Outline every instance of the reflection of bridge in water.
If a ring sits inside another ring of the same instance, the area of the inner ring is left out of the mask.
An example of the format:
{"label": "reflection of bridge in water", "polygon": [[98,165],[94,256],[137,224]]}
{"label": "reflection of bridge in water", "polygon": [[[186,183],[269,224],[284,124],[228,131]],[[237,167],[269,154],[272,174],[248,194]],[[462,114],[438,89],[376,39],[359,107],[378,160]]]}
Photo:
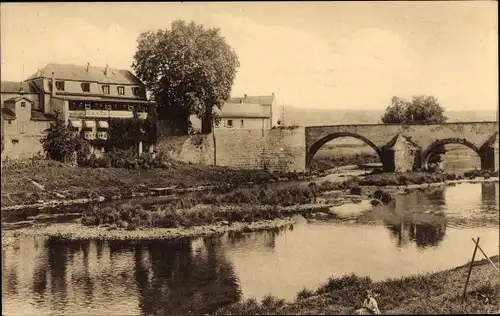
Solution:
{"label": "reflection of bridge in water", "polygon": [[[386,226],[396,240],[397,247],[401,247],[413,242],[419,247],[431,247],[438,246],[445,236],[447,226],[450,226],[448,218],[443,210],[447,204],[445,192],[446,188],[434,188],[430,189],[416,191],[406,195],[396,197],[395,210],[400,216],[384,220]],[[492,182],[480,183],[481,197],[475,208],[481,208],[487,211],[492,209],[497,213],[499,204],[498,197],[498,183]],[[432,212],[430,214],[418,212],[423,210]]]}

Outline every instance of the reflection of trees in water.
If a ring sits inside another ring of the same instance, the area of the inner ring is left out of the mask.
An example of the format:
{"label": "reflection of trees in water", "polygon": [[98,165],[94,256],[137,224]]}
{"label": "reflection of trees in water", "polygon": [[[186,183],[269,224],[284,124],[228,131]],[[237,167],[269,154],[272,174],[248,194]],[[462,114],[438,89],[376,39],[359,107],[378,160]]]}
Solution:
{"label": "reflection of trees in water", "polygon": [[46,244],[48,253],[47,264],[50,275],[51,293],[50,305],[52,310],[63,311],[67,297],[67,286],[66,277],[68,258],[68,244],[55,239],[48,239]]}
{"label": "reflection of trees in water", "polygon": [[445,189],[443,188],[437,187],[435,188],[429,188],[422,191],[424,196],[428,199],[428,203],[425,204],[438,205],[446,205],[445,194]]}
{"label": "reflection of trees in water", "polygon": [[[17,271],[15,262],[9,262],[7,265],[6,262],[8,260],[4,249],[2,249],[2,283],[3,293],[7,293],[16,295],[17,293],[18,295],[19,277]],[[18,254],[11,254],[10,257],[18,256]]]}
{"label": "reflection of trees in water", "polygon": [[227,233],[229,245],[240,248],[245,246],[246,243],[251,242],[255,243],[256,241],[261,243],[270,250],[275,248],[276,244],[276,240],[279,235],[283,232],[290,230],[294,230],[292,225],[288,227],[280,227],[272,228],[268,230],[258,231],[250,233],[234,232],[229,232]]}
{"label": "reflection of trees in water", "polygon": [[[443,188],[433,188],[429,189],[411,191],[409,194],[396,196],[396,201],[393,209],[384,214],[384,223],[396,240],[397,246],[401,247],[406,245],[410,242],[415,242],[418,247],[437,246],[444,238],[446,227],[446,217],[443,211],[446,204],[444,190]],[[428,211],[433,211],[429,215]]]}
{"label": "reflection of trees in water", "polygon": [[399,224],[386,224],[386,226],[397,241],[397,246],[400,247],[407,245],[410,241],[415,242],[418,247],[422,247],[437,246],[444,238],[446,228],[446,224],[436,223],[415,223],[408,221],[404,221]]}
{"label": "reflection of trees in water", "polygon": [[394,209],[401,212],[407,212],[415,210],[420,210],[443,211],[446,204],[445,194],[443,188],[427,188],[425,189],[419,189],[410,191],[408,194],[400,195],[395,195]]}
{"label": "reflection of trees in water", "polygon": [[[40,299],[44,299],[45,295],[45,290],[46,292],[48,282],[47,280],[48,274],[48,270],[47,253],[43,252],[43,258],[41,258],[36,262],[34,267],[32,281],[33,279],[32,290]],[[45,245],[45,241],[43,244]]]}
{"label": "reflection of trees in water", "polygon": [[[134,251],[135,263],[135,278],[140,291],[140,307],[143,314],[167,314],[178,315],[192,313],[197,314],[209,312],[221,305],[238,301],[241,295],[233,267],[219,251],[217,238],[203,238],[204,247],[203,251],[193,253],[190,240],[171,242],[153,242],[137,246]],[[143,258],[145,252],[149,254],[151,268],[145,266]],[[152,277],[148,278],[151,272]]]}

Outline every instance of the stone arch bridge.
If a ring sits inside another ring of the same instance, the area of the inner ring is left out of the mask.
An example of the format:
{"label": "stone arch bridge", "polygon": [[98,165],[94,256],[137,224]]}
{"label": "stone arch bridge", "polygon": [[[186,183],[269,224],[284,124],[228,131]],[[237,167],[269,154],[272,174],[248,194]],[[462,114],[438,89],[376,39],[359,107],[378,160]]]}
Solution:
{"label": "stone arch bridge", "polygon": [[498,147],[498,132],[499,126],[498,122],[458,122],[454,123],[432,124],[426,125],[410,124],[406,125],[392,124],[335,125],[329,126],[319,126],[305,127],[305,159],[306,167],[308,169],[315,153],[327,142],[336,138],[350,136],[361,140],[374,149],[382,162],[384,171],[388,172],[413,170],[426,167],[431,154],[444,145],[453,143],[465,145],[477,153],[481,160],[481,169],[498,171],[499,152]]}

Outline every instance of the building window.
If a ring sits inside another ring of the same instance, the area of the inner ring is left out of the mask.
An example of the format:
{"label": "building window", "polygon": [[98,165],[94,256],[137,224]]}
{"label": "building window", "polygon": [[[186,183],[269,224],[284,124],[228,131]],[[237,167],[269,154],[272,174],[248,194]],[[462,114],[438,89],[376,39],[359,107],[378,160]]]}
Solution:
{"label": "building window", "polygon": [[134,96],[139,96],[139,91],[140,93],[139,87],[132,87],[132,92]]}
{"label": "building window", "polygon": [[65,82],[63,81],[56,81],[55,86],[56,84],[56,89],[60,91],[64,91],[65,89]]}
{"label": "building window", "polygon": [[125,90],[123,86],[119,86],[117,87],[118,95],[123,95],[125,94]]}
{"label": "building window", "polygon": [[102,85],[102,90],[104,94],[110,94],[110,89],[109,85],[104,85],[103,87]]}
{"label": "building window", "polygon": [[90,92],[90,83],[81,83],[81,88],[83,92]]}
{"label": "building window", "polygon": [[226,123],[226,127],[233,127],[233,120],[227,120]]}
{"label": "building window", "polygon": [[21,107],[26,107],[26,102],[21,102]]}
{"label": "building window", "polygon": [[240,123],[240,127],[243,128],[244,126],[244,120],[241,120]]}
{"label": "building window", "polygon": [[12,121],[10,120],[8,120],[8,125],[12,125]]}
{"label": "building window", "polygon": [[110,111],[111,109],[111,105],[110,104],[106,104],[105,106],[105,110],[106,110]]}
{"label": "building window", "polygon": [[12,139],[12,143],[14,144],[18,144],[19,142],[19,140],[17,139]]}
{"label": "building window", "polygon": [[90,110],[91,108],[91,104],[89,103],[85,103],[85,110]]}

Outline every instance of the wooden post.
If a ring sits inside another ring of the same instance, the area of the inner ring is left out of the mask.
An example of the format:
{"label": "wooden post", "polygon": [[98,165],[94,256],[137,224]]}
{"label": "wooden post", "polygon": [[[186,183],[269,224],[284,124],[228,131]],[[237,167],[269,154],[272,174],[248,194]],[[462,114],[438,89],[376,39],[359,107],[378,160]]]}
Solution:
{"label": "wooden post", "polygon": [[498,272],[496,273],[500,273],[500,270],[498,268],[485,253],[479,245],[479,238],[477,241],[472,238],[473,242],[477,245],[477,247],[482,253],[489,262],[495,269]]}
{"label": "wooden post", "polygon": [[475,243],[475,247],[473,253],[472,259],[470,263],[467,277],[464,289],[463,295],[463,299],[465,299],[466,295],[467,288],[469,281],[472,269],[473,264],[477,250],[480,238],[478,236],[477,241],[477,243]]}

